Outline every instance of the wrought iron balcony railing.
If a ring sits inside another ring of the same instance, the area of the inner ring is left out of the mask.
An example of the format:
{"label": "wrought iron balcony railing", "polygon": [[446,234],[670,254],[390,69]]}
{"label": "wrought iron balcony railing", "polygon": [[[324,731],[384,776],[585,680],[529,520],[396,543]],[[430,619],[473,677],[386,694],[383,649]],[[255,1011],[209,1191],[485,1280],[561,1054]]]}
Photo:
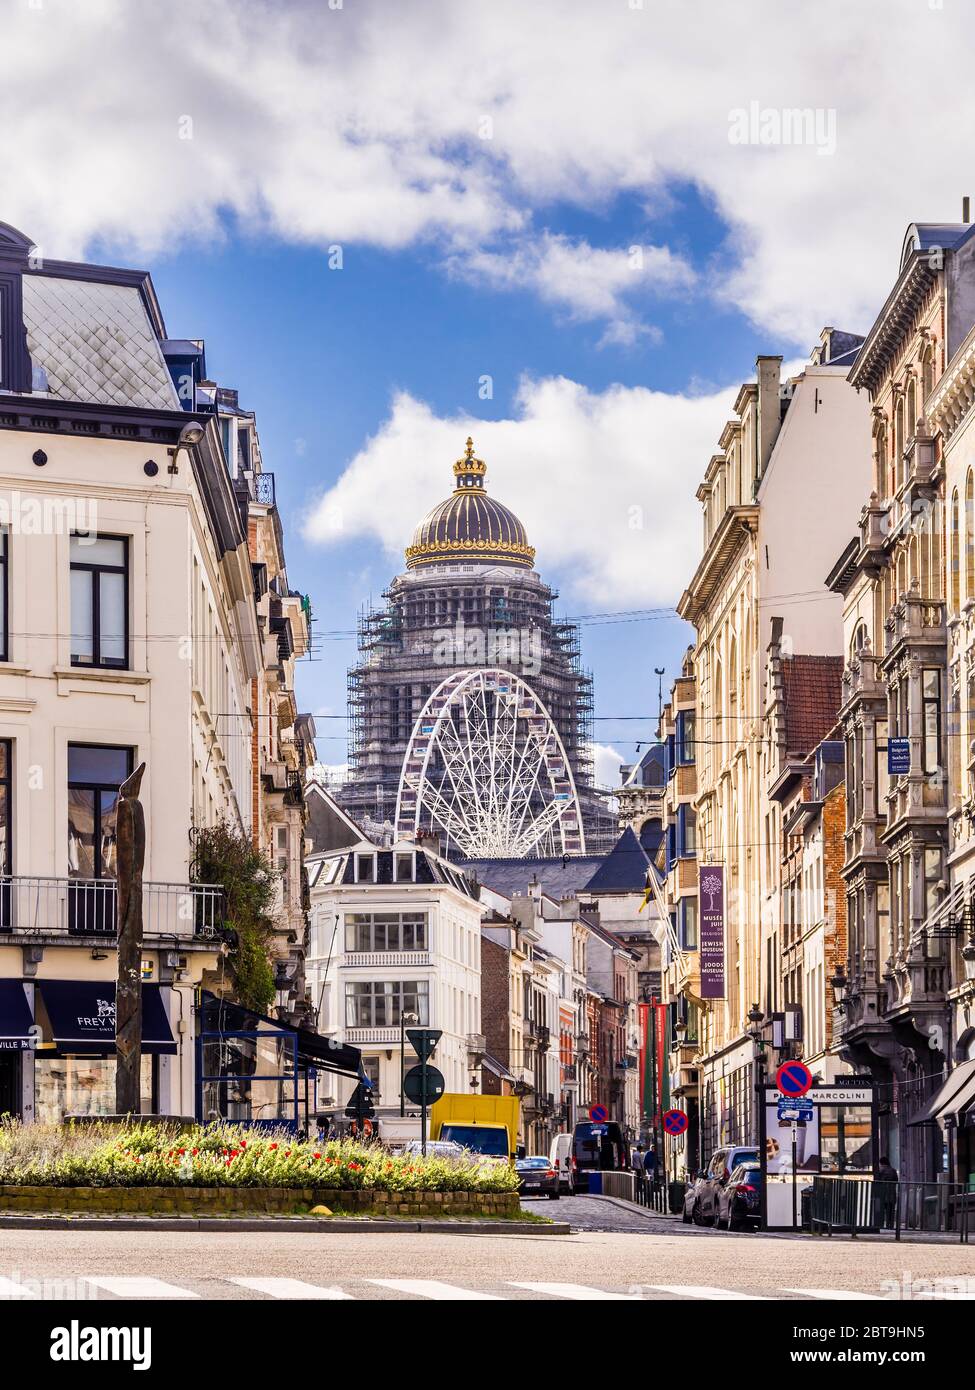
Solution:
{"label": "wrought iron balcony railing", "polygon": [[[110,937],[117,934],[117,885],[115,880],[24,876],[1,876],[0,881],[0,933],[37,936]],[[218,937],[225,926],[225,904],[222,886],[209,884],[143,883],[144,936],[185,939]]]}

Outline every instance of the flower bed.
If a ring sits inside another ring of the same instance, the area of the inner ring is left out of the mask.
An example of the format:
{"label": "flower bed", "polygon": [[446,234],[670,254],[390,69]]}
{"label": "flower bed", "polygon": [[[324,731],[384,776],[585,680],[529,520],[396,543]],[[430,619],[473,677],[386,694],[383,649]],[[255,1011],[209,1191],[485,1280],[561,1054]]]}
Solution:
{"label": "flower bed", "polygon": [[384,1147],[347,1140],[314,1144],[298,1140],[287,1131],[259,1132],[238,1125],[214,1124],[187,1131],[151,1124],[143,1126],[87,1125],[43,1126],[4,1121],[0,1126],[0,1188],[102,1188],[285,1189],[315,1192],[326,1204],[328,1192],[367,1192],[401,1194],[516,1194],[517,1174],[509,1165],[484,1162],[473,1157],[460,1159],[415,1156],[393,1157]]}

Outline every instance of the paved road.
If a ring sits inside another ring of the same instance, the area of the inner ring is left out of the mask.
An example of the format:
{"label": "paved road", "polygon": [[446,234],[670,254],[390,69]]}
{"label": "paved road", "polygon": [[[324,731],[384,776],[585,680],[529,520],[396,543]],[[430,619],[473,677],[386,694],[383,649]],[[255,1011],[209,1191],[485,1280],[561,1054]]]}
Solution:
{"label": "paved road", "polygon": [[890,1297],[889,1281],[899,1285],[905,1274],[920,1280],[969,1278],[975,1294],[975,1247],[923,1245],[897,1248],[887,1244],[716,1233],[631,1214],[608,1203],[579,1198],[540,1206],[577,1222],[644,1222],[638,1229],[579,1230],[568,1236],[365,1233],[216,1233],[5,1230],[0,1251],[0,1297],[49,1297],[227,1299],[554,1299],[558,1301],[640,1299],[835,1299],[850,1296]]}

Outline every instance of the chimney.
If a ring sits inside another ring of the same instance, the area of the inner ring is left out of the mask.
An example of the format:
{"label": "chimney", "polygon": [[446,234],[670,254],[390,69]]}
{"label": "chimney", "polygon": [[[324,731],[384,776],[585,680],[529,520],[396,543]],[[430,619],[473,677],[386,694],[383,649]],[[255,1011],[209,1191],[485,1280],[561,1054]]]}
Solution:
{"label": "chimney", "polygon": [[971,222],[970,211],[970,196],[963,196],[962,213],[962,222],[967,225]]}

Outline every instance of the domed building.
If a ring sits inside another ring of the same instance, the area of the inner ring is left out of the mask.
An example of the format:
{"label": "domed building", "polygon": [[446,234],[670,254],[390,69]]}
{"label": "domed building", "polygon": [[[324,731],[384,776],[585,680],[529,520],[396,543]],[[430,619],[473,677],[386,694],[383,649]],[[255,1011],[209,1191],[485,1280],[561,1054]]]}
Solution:
{"label": "domed building", "polygon": [[387,839],[436,837],[445,851],[458,857],[517,857],[601,851],[615,841],[615,817],[593,787],[591,755],[592,687],[590,675],[581,668],[577,627],[553,618],[554,593],[534,570],[535,553],[520,519],[485,490],[486,467],[469,438],[464,456],[453,465],[453,492],[422,518],[405,553],[406,568],[384,593],[385,606],[360,616],[358,664],[349,672],[350,780],[338,794],[344,808],[363,825],[383,827]]}

